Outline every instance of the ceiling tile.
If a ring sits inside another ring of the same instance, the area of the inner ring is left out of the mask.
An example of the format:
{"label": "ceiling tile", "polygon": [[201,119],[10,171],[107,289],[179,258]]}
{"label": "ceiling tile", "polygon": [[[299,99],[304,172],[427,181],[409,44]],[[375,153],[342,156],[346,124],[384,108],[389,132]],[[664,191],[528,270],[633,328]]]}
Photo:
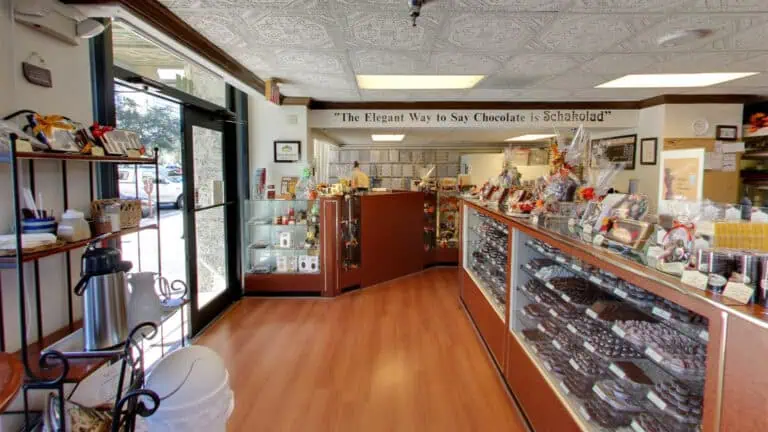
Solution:
{"label": "ceiling tile", "polygon": [[352,90],[356,88],[356,84],[347,75],[324,75],[311,72],[298,72],[286,71],[280,74],[280,77],[292,85],[304,87],[306,89],[316,88],[325,89],[331,89]]}
{"label": "ceiling tile", "polygon": [[363,50],[350,50],[350,57],[355,74],[410,74],[423,73],[426,68],[428,54],[424,52],[414,51],[394,51],[372,50],[361,49]]}
{"label": "ceiling tile", "polygon": [[[698,88],[690,89],[683,89],[678,93],[706,95],[707,94],[725,94],[732,95],[730,94],[741,95],[768,95],[768,86],[764,87],[732,87],[721,85],[711,87]],[[735,86],[738,83],[734,83]]]}
{"label": "ceiling tile", "polygon": [[641,73],[645,73],[650,67],[664,60],[661,55],[647,54],[603,54],[581,65],[581,69],[587,72],[599,74],[609,74],[609,73],[622,75],[636,72]]}
{"label": "ceiling tile", "polygon": [[463,99],[468,100],[481,101],[485,100],[504,101],[516,101],[520,100],[533,101],[564,100],[569,98],[571,94],[569,90],[547,89],[512,89],[500,90],[472,89],[464,95]]}
{"label": "ceiling tile", "polygon": [[572,96],[574,100],[593,100],[597,101],[602,100],[612,100],[616,101],[621,100],[625,100],[629,101],[646,99],[658,95],[659,91],[656,89],[597,89],[593,88],[591,89],[587,89],[575,91]]}
{"label": "ceiling tile", "polygon": [[214,41],[220,47],[228,50],[240,48],[245,48],[247,44],[245,39],[239,32],[242,23],[237,21],[239,21],[239,17],[231,15],[226,11],[210,9],[182,9],[174,12],[181,18],[188,23],[204,36],[210,40]]}
{"label": "ceiling tile", "polygon": [[485,52],[507,53],[521,48],[544,24],[550,20],[545,14],[519,15],[493,14],[477,14],[473,13],[450,17],[447,27],[445,38],[441,41],[461,49]]}
{"label": "ceiling tile", "polygon": [[453,0],[452,5],[453,9],[466,9],[483,12],[488,11],[530,12],[557,12],[562,10],[569,4],[571,0]]}
{"label": "ceiling tile", "polygon": [[477,55],[454,52],[438,52],[431,55],[430,60],[430,68],[434,73],[443,74],[480,74],[487,75],[499,70],[508,57],[500,56],[495,56]]}
{"label": "ceiling tile", "polygon": [[548,29],[536,37],[536,40],[529,44],[529,48],[538,51],[577,52],[600,52],[625,39],[633,34],[633,18],[620,15],[564,15],[558,17]]}
{"label": "ceiling tile", "polygon": [[570,89],[574,90],[579,89],[589,89],[608,81],[615,77],[597,75],[580,72],[575,72],[571,73],[567,73],[556,77],[552,79],[539,82],[536,87],[541,88],[564,89]]}
{"label": "ceiling tile", "polygon": [[692,53],[686,54],[678,53],[668,55],[665,60],[654,65],[648,69],[648,73],[688,73],[711,72],[741,72],[740,68],[737,63],[747,58],[746,53],[732,52],[704,52],[702,53]]}
{"label": "ceiling tile", "polygon": [[275,51],[276,67],[288,70],[300,70],[322,74],[341,74],[345,72],[344,64],[346,60],[342,54],[317,51],[283,50]]}
{"label": "ceiling tile", "polygon": [[385,10],[400,11],[407,15],[408,7],[406,1],[400,0],[331,0],[332,3],[345,10],[351,10],[355,11],[366,10]]}
{"label": "ceiling tile", "polygon": [[721,11],[726,12],[764,12],[768,11],[768,2],[761,0],[696,0],[692,8],[693,10],[702,11],[717,12]]}
{"label": "ceiling tile", "polygon": [[[755,17],[707,14],[689,14],[687,15],[676,15],[667,17],[657,24],[616,46],[612,51],[621,52],[651,52],[656,51],[679,52],[690,52],[694,50],[716,50],[724,48],[716,43],[727,34],[745,30],[759,22],[764,22],[765,18],[759,19]],[[657,41],[661,37],[681,29],[694,29],[697,28],[705,28],[715,31],[712,35],[704,39],[692,41],[688,43],[670,47],[659,46]]]}
{"label": "ceiling tile", "polygon": [[426,101],[433,100],[460,100],[462,96],[467,90],[411,90],[407,91],[401,90],[360,90],[360,94],[363,100],[386,101],[415,100],[422,100]]}
{"label": "ceiling tile", "polygon": [[573,12],[597,12],[601,13],[612,12],[657,12],[668,11],[678,9],[684,6],[692,0],[575,0],[569,10]]}
{"label": "ceiling tile", "polygon": [[392,49],[411,50],[428,49],[431,38],[439,25],[436,19],[426,16],[419,17],[419,26],[413,27],[405,10],[403,13],[393,12],[358,12],[350,13],[347,17],[348,26],[347,31],[347,41],[349,45],[356,47],[370,47],[384,49]]}
{"label": "ceiling tile", "polygon": [[756,75],[747,77],[731,81],[725,83],[719,84],[715,87],[709,87],[712,88],[719,88],[732,87],[736,88],[741,87],[768,87],[768,73],[763,73]]}
{"label": "ceiling tile", "polygon": [[724,43],[728,48],[736,50],[766,50],[766,45],[765,41],[768,40],[768,23],[764,22],[738,34],[724,38]]}
{"label": "ceiling tile", "polygon": [[361,100],[357,90],[332,90],[313,88],[309,92],[305,91],[301,95],[311,97],[317,100],[338,101],[357,101]]}
{"label": "ceiling tile", "polygon": [[291,15],[282,12],[270,12],[257,16],[253,15],[244,19],[248,24],[249,43],[256,45],[289,48],[295,47],[304,49],[313,48],[333,48],[334,44],[328,28],[336,25],[334,20],[328,16],[316,14],[311,16]]}
{"label": "ceiling tile", "polygon": [[743,72],[768,72],[768,52],[746,52],[744,55],[744,60],[733,63],[733,68]]}
{"label": "ceiling tile", "polygon": [[505,75],[522,76],[550,76],[559,74],[578,65],[577,60],[572,56],[564,54],[531,54],[522,54],[514,56],[510,61],[506,63],[501,73]]}

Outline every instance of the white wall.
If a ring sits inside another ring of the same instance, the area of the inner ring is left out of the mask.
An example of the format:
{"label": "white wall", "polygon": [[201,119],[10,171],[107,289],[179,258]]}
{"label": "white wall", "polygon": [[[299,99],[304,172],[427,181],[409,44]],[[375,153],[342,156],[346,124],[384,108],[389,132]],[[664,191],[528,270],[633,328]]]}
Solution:
{"label": "white wall", "polygon": [[717,125],[728,125],[741,126],[743,111],[743,105],[739,104],[692,104],[688,105],[665,105],[665,113],[664,136],[670,138],[689,138],[698,137],[694,134],[692,125],[695,120],[702,119],[707,120],[709,124],[709,129],[706,134],[699,137],[710,138],[715,138]]}
{"label": "white wall", "polygon": [[461,155],[460,160],[460,173],[464,173],[468,171],[470,184],[477,185],[483,185],[490,177],[496,177],[500,174],[503,167],[504,159],[504,154],[500,152],[498,153],[487,153],[465,154]]}
{"label": "white wall", "polygon": [[[267,167],[267,184],[274,184],[279,194],[281,178],[285,176],[300,176],[302,170],[312,159],[313,151],[308,131],[307,118],[307,107],[301,106],[279,106],[266,101],[263,96],[249,96],[249,163],[250,169],[249,178],[255,168]],[[296,140],[301,141],[301,161],[296,163],[274,163],[274,140]]]}
{"label": "white wall", "polygon": [[[15,24],[10,17],[10,0],[0,0],[0,115],[4,116],[20,109],[30,109],[45,114],[61,114],[86,124],[92,123],[92,101],[90,71],[89,48],[87,43],[74,47],[23,26]],[[40,283],[43,300],[43,319],[44,335],[64,326],[68,322],[67,291],[65,280],[65,258],[62,254],[40,260]],[[18,300],[15,271],[1,270],[0,275],[2,282],[2,299],[7,352],[19,350]],[[37,191],[42,193],[47,207],[53,207],[57,216],[63,211],[62,180],[60,162],[36,161],[35,166]],[[70,207],[86,210],[90,204],[88,166],[84,162],[68,162],[68,179]],[[26,82],[21,73],[21,64],[33,51],[39,53],[45,60],[47,67],[52,70],[54,87],[50,89],[32,85]],[[0,207],[0,233],[9,233],[12,225],[12,197],[8,165],[0,163],[0,199],[3,203]],[[28,309],[34,309],[34,300],[32,278],[32,264],[27,264],[25,268],[28,304]],[[79,274],[79,253],[72,252],[72,272],[74,283]],[[0,429],[13,430],[12,424],[18,417],[0,417]],[[30,314],[28,318],[28,334],[33,341],[37,333],[34,316]],[[81,303],[79,297],[74,297],[76,319],[81,316]],[[12,408],[19,409],[18,402]]]}
{"label": "white wall", "polygon": [[338,143],[323,133],[317,130],[312,130],[311,135],[313,143],[315,162],[316,160],[316,178],[318,182],[328,182],[330,177],[329,152],[334,151],[338,151],[340,147]]}

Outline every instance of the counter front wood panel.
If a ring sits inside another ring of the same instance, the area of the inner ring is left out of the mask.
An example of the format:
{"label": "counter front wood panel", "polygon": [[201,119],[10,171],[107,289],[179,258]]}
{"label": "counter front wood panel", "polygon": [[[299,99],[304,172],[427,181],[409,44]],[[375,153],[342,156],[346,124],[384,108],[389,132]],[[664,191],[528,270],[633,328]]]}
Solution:
{"label": "counter front wood panel", "polygon": [[400,192],[396,193],[362,195],[361,200],[361,257],[362,263],[361,286],[366,287],[423,270],[424,253],[423,246],[423,194],[419,192]]}
{"label": "counter front wood panel", "polygon": [[515,336],[508,333],[507,358],[505,373],[509,385],[520,404],[523,411],[535,431],[550,432],[577,432],[581,430],[563,403],[558,397]]}
{"label": "counter front wood panel", "polygon": [[732,316],[727,321],[727,339],[724,362],[724,374],[722,395],[721,430],[725,432],[768,431],[768,335],[766,331],[743,319]]}
{"label": "counter front wood panel", "polygon": [[269,274],[245,274],[245,293],[322,293],[325,281],[323,274],[288,274],[273,273]]}
{"label": "counter front wood panel", "polygon": [[489,348],[498,365],[504,365],[505,322],[499,317],[484,295],[476,285],[471,277],[462,269],[461,271],[462,299],[479,332]]}

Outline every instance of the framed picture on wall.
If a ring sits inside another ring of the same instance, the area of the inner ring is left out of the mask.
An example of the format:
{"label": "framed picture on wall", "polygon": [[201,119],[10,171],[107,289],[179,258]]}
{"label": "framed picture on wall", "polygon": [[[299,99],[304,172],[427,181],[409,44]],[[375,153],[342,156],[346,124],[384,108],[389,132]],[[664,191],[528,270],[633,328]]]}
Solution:
{"label": "framed picture on wall", "polygon": [[657,148],[658,138],[641,138],[640,153],[640,165],[657,165]]}
{"label": "framed picture on wall", "polygon": [[623,163],[625,170],[635,170],[635,155],[637,139],[637,134],[632,135],[626,135],[592,140],[590,148],[591,159],[590,166],[596,169],[599,165],[599,160],[606,159],[613,163]]}
{"label": "framed picture on wall", "polygon": [[721,125],[717,125],[716,128],[716,139],[719,140],[730,141],[734,141],[738,139],[738,126]]}
{"label": "framed picture on wall", "polygon": [[301,141],[274,141],[274,162],[281,163],[287,163],[298,162],[301,157],[300,153]]}

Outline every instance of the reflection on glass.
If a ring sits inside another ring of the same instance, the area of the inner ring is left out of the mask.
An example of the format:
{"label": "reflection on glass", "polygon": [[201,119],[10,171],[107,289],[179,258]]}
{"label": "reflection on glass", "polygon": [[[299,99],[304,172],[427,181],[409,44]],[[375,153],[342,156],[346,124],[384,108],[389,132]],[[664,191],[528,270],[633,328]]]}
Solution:
{"label": "reflection on glass", "polygon": [[212,300],[226,290],[227,284],[226,257],[225,216],[224,206],[195,212],[197,252],[197,269],[198,309],[202,308]]}
{"label": "reflection on glass", "polygon": [[195,208],[206,207],[224,202],[223,161],[223,133],[194,125],[192,129],[193,137],[194,171],[195,175]]}

